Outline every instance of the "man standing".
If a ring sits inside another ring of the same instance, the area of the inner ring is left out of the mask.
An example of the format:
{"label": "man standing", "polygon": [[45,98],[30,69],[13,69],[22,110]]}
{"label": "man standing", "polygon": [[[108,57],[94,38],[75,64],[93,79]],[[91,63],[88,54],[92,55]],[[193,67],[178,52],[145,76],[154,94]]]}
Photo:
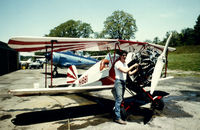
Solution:
{"label": "man standing", "polygon": [[[120,110],[120,106],[124,96],[125,87],[126,83],[127,73],[130,75],[132,75],[137,72],[138,69],[137,69],[138,64],[135,64],[129,67],[127,65],[125,61],[127,54],[127,52],[122,50],[119,53],[120,56],[120,60],[116,62],[114,67],[115,71],[115,76],[116,80],[115,81],[114,88],[112,90],[113,95],[115,99],[115,108],[114,113],[115,111],[115,117],[114,121],[120,124],[122,124],[126,125],[126,122],[121,119]],[[137,68],[132,71],[131,70],[136,67]]]}

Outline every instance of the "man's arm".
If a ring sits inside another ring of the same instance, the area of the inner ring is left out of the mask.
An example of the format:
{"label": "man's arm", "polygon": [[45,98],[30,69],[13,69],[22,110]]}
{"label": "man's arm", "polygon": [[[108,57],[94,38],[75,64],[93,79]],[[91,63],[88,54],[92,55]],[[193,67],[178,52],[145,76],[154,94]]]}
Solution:
{"label": "man's arm", "polygon": [[132,71],[129,71],[128,74],[131,75],[135,74],[138,70],[138,67]]}
{"label": "man's arm", "polygon": [[[131,72],[129,71],[133,69],[133,68],[138,66],[138,64],[135,64],[133,65],[128,68],[121,67],[117,68],[122,72],[126,73]],[[132,72],[133,72],[133,71],[132,70]]]}

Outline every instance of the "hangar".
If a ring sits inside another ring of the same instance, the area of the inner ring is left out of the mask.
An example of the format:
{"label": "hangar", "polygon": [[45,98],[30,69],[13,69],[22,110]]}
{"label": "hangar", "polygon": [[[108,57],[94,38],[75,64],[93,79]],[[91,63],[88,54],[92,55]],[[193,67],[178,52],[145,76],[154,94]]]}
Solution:
{"label": "hangar", "polygon": [[11,72],[15,71],[19,69],[19,63],[18,52],[9,47],[8,44],[0,41],[0,63],[1,61],[0,66],[0,76]]}

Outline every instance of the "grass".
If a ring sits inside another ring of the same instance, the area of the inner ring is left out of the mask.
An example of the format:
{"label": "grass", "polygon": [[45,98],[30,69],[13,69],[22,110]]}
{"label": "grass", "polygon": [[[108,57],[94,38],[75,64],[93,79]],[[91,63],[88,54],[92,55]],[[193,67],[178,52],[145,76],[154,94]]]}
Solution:
{"label": "grass", "polygon": [[200,72],[200,47],[199,45],[197,46],[188,46],[176,47],[177,50],[174,52],[169,53],[168,60],[168,68],[172,70],[177,70],[192,71],[196,71]]}

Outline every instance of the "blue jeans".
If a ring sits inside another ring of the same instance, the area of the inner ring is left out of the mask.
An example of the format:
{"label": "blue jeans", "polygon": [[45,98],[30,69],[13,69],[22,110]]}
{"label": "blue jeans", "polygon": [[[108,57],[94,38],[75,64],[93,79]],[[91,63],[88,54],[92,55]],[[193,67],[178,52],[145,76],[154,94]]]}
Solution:
{"label": "blue jeans", "polygon": [[120,107],[121,103],[123,100],[125,89],[125,85],[126,85],[125,81],[117,79],[115,81],[114,88],[112,90],[113,95],[115,99],[115,112],[116,120],[122,119],[121,118],[120,111]]}

